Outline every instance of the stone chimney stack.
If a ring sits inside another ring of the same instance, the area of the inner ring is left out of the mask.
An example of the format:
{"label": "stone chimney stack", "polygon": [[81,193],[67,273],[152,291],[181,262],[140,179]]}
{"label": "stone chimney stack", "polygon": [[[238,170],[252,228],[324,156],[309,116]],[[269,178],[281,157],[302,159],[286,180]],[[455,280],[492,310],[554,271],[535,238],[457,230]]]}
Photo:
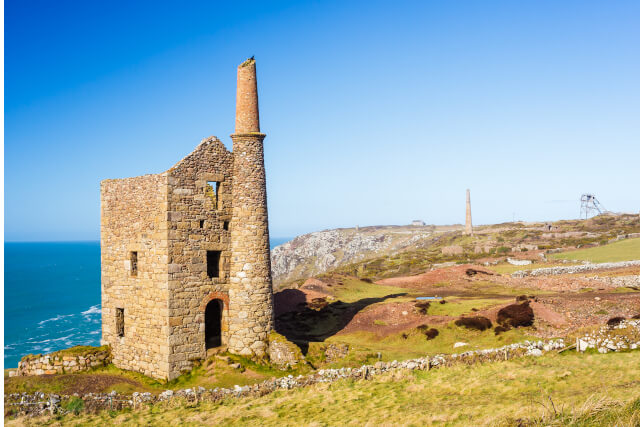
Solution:
{"label": "stone chimney stack", "polygon": [[244,62],[238,67],[237,76],[237,90],[236,113],[235,134],[260,133],[256,69],[255,61],[252,57]]}
{"label": "stone chimney stack", "polygon": [[473,230],[471,212],[470,191],[468,188],[466,191],[466,213],[465,230],[465,234],[469,235],[473,235]]}
{"label": "stone chimney stack", "polygon": [[273,303],[266,187],[263,146],[265,135],[260,133],[255,59],[251,58],[241,64],[238,68],[236,119],[236,132],[232,135],[234,160],[232,182],[231,253],[229,295],[229,334],[228,347],[230,352],[247,356],[266,356],[268,349],[268,335],[273,327]]}

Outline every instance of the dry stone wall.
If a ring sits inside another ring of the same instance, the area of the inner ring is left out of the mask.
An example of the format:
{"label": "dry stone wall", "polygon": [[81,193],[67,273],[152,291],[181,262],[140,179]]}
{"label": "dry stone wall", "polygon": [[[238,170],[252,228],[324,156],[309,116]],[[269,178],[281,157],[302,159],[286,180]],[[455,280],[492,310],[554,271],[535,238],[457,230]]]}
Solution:
{"label": "dry stone wall", "polygon": [[60,353],[56,353],[41,355],[29,355],[22,358],[18,365],[18,370],[10,372],[10,376],[26,376],[58,374],[71,373],[84,371],[101,366],[105,366],[110,363],[110,353],[109,348],[105,347],[96,352],[76,355]]}

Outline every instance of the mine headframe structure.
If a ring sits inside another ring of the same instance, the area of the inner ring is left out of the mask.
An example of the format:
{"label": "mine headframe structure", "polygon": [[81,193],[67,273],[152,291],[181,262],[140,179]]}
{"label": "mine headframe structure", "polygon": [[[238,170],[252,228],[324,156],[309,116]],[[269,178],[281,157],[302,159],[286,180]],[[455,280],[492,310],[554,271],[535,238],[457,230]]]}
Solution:
{"label": "mine headframe structure", "polygon": [[580,218],[588,219],[587,218],[602,214],[607,212],[606,208],[599,202],[595,195],[591,194],[582,194],[580,201],[581,201],[581,205]]}

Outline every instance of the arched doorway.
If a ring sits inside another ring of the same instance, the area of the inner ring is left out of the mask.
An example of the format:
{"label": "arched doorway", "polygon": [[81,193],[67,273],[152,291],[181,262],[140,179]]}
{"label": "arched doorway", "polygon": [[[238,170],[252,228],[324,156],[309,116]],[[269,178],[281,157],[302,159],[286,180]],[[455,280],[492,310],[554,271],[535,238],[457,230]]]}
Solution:
{"label": "arched doorway", "polygon": [[222,342],[221,338],[221,334],[223,303],[221,299],[212,299],[207,305],[205,311],[205,339],[206,349],[217,347],[221,346]]}

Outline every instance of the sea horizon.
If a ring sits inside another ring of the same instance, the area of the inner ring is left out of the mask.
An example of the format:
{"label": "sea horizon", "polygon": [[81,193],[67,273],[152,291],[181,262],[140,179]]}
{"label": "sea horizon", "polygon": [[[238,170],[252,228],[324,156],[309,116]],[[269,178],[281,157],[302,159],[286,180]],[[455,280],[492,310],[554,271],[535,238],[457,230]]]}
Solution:
{"label": "sea horizon", "polygon": [[[20,359],[27,354],[49,353],[76,345],[99,345],[101,336],[101,317],[100,240],[78,240],[74,241],[5,241],[5,296],[4,358],[5,368],[16,368]],[[292,238],[270,238],[272,249]]]}

